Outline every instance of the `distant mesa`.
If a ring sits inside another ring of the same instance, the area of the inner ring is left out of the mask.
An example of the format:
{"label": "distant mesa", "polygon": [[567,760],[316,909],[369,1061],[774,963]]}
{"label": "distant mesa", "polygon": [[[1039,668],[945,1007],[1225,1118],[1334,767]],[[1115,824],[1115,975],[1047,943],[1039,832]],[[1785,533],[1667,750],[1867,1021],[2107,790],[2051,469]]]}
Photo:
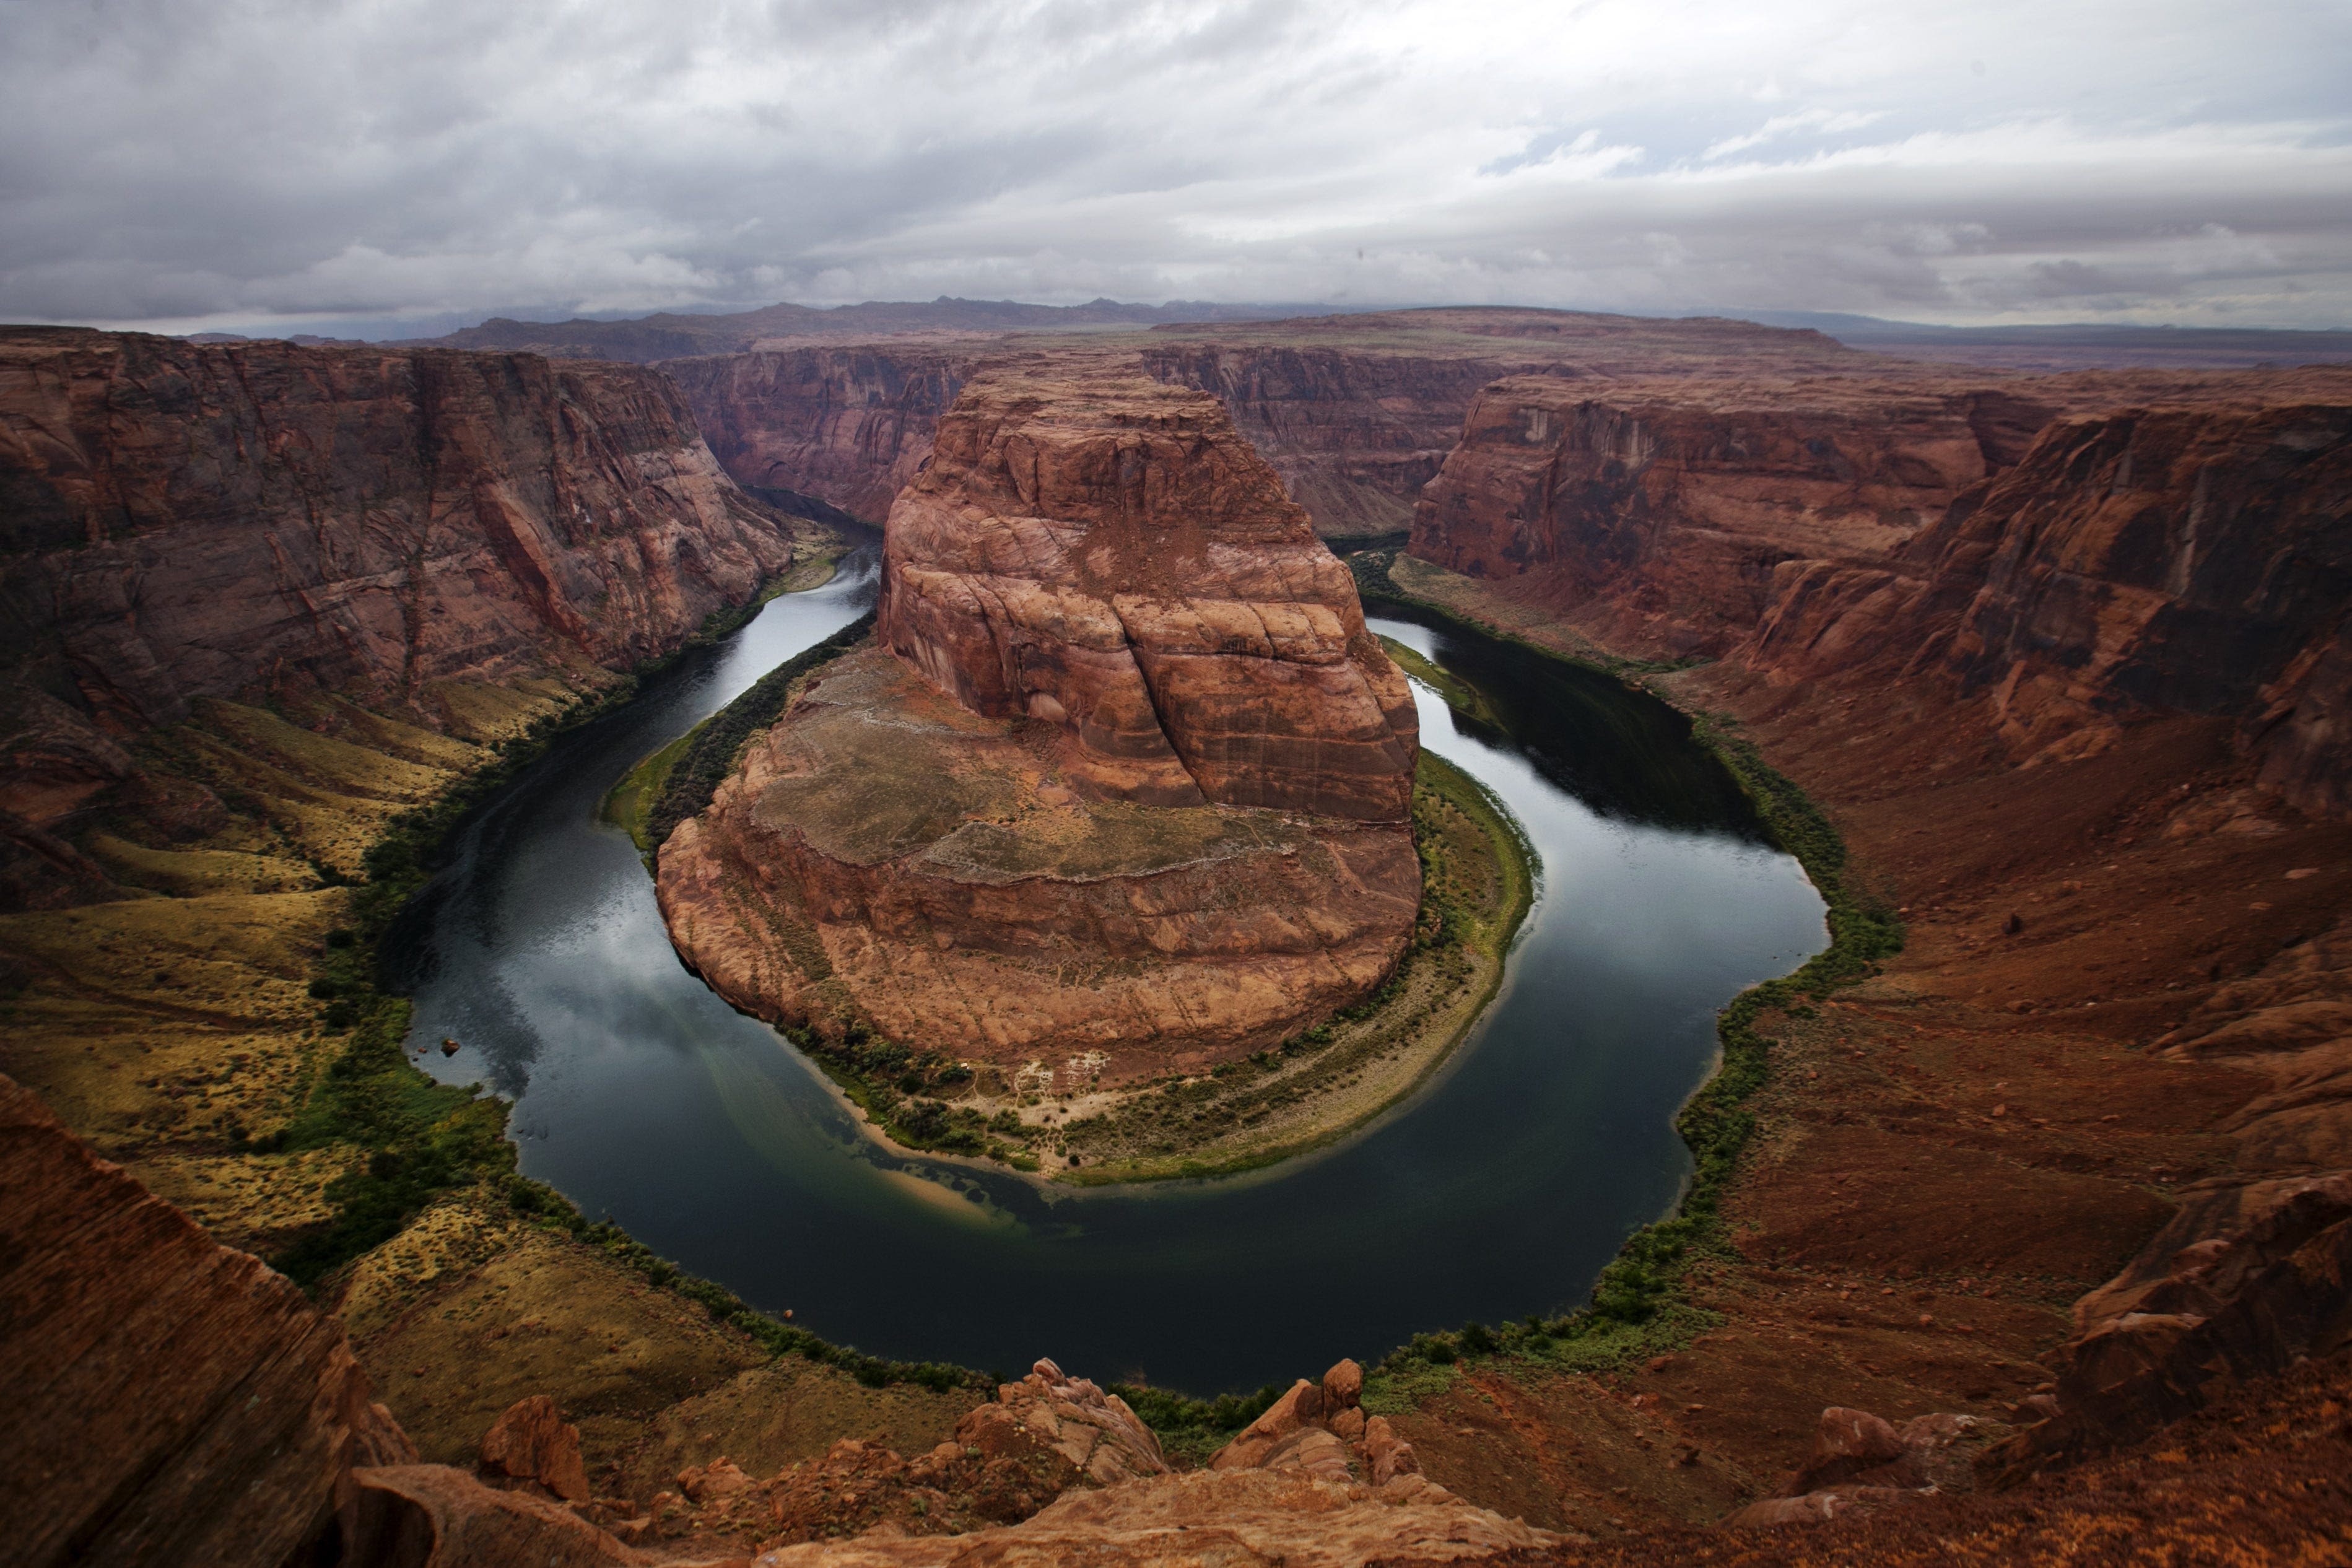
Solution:
{"label": "distant mesa", "polygon": [[681,825],[659,853],[659,896],[678,948],[729,999],[765,1017],[828,1033],[861,1027],[1012,1068],[1057,1053],[1099,1053],[1106,1081],[1209,1064],[1275,1042],[1377,985],[1405,950],[1419,907],[1420,873],[1407,820],[1419,737],[1408,686],[1367,632],[1352,581],[1213,396],[1136,379],[1001,377],[971,383],[941,422],[933,459],[890,511],[877,643],[818,672],[775,728],[753,742],[706,814]]}

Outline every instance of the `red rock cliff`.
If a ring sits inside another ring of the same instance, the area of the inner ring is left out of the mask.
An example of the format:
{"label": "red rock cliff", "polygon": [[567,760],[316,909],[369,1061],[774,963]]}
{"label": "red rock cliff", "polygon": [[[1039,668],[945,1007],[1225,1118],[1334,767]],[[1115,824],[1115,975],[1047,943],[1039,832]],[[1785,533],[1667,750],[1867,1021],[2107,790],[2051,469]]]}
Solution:
{"label": "red rock cliff", "polygon": [[0,835],[54,858],[70,854],[42,832],[135,767],[119,740],[187,717],[193,699],[291,699],[327,690],[441,724],[440,682],[554,675],[572,684],[674,647],[714,610],[744,603],[792,554],[779,521],[721,473],[674,387],[656,373],[624,365],[552,365],[532,355],[302,347],[276,342],[203,346],[142,335],[20,328],[0,337],[0,595],[9,626],[0,654],[10,689],[0,707]]}
{"label": "red rock cliff", "polygon": [[2083,755],[2114,742],[2121,720],[2166,711],[2236,719],[2242,742],[2260,757],[2262,781],[2312,812],[2339,815],[2352,805],[2352,755],[2345,700],[2352,668],[2346,646],[2352,585],[2352,375],[2305,372],[2297,378],[2248,378],[2234,397],[2053,423],[2016,468],[1958,499],[1941,520],[1882,568],[1862,568],[1794,560],[1778,569],[1771,605],[1743,659],[1784,682],[1886,668],[1976,700],[2017,755]]}
{"label": "red rock cliff", "polygon": [[713,453],[738,484],[818,500],[867,523],[881,524],[898,491],[914,478],[928,453],[939,421],[972,372],[981,350],[969,346],[940,347],[912,342],[813,346],[667,361],[661,367],[681,388]]}
{"label": "red rock cliff", "polygon": [[1060,383],[1048,395],[1022,381],[972,385],[940,427],[930,465],[891,510],[878,632],[891,648],[976,714],[1043,720],[1065,732],[1067,768],[1106,795],[1171,805],[1210,802],[1401,821],[1408,808],[1418,726],[1407,684],[1366,631],[1352,581],[1213,397],[1142,382]]}
{"label": "red rock cliff", "polygon": [[725,479],[670,384],[650,371],[604,364],[553,366],[535,356],[256,344],[196,345],[141,335],[23,329],[0,340],[0,481],[8,495],[5,592],[24,623],[16,647],[39,679],[121,727],[174,720],[194,695],[229,696],[292,682],[402,702],[432,680],[590,663],[617,666],[665,650],[714,609],[742,602],[791,552],[773,519]]}
{"label": "red rock cliff", "polygon": [[1406,817],[1418,743],[1409,690],[1365,630],[1352,584],[1212,397],[1144,381],[977,382],[942,424],[933,462],[891,511],[879,640],[819,672],[698,817],[681,824],[658,854],[658,891],[673,940],[723,995],[761,1016],[831,1034],[868,1026],[893,1038],[1013,1068],[1059,1051],[1090,1053],[1074,1075],[1115,1082],[1201,1066],[1277,1041],[1381,982],[1404,950],[1418,908],[1421,877]]}
{"label": "red rock cliff", "polygon": [[1882,560],[1937,516],[1958,491],[2018,457],[2050,411],[2006,392],[1946,392],[1869,380],[1727,382],[1705,379],[1609,386],[1552,377],[1509,377],[1484,390],[1469,412],[1461,443],[1419,503],[1410,552],[1468,576],[1528,578],[1528,590],[1600,634],[1681,652],[1722,653],[1755,626],[1769,599],[1774,568],[1788,559]]}

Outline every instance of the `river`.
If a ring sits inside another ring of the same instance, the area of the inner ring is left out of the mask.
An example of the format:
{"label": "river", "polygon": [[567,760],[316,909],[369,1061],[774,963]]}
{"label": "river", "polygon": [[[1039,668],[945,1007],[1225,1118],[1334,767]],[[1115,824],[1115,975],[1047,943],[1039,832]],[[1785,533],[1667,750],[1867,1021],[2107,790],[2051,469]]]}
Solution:
{"label": "river", "polygon": [[1691,1169],[1671,1117],[1712,1068],[1714,1012],[1746,985],[1788,971],[1826,943],[1822,904],[1792,859],[1766,845],[1738,791],[1663,703],[1504,643],[1382,616],[1373,625],[1488,692],[1502,725],[1475,731],[1417,685],[1423,743],[1483,780],[1515,813],[1542,860],[1538,891],[1496,1004],[1436,1081],[1356,1137],[1312,1156],[1234,1180],[1078,1191],[878,1148],[814,1068],[768,1027],[719,1002],[673,954],[635,847],[596,814],[601,799],[637,759],[684,731],[779,663],[871,606],[877,554],[869,543],[824,589],[774,599],[738,635],[660,671],[627,707],[572,733],[468,823],[445,868],[386,944],[389,979],[415,999],[413,1043],[457,1038],[459,1053],[424,1060],[445,1081],[481,1083],[511,1099],[521,1168],[683,1267],[834,1341],[880,1355],[1017,1371],[1041,1354],[1100,1382],[1139,1379],[1203,1395],[1316,1373],[1344,1354],[1372,1360],[1415,1333],[1576,1306],[1629,1232],[1671,1209]]}

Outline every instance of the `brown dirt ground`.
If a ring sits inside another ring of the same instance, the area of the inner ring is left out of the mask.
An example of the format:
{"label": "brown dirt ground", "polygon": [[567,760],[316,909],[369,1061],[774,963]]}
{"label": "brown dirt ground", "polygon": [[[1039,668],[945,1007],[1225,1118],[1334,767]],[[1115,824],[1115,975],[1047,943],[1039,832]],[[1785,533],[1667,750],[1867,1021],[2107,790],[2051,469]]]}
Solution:
{"label": "brown dirt ground", "polygon": [[[1433,1479],[1502,1512],[1601,1535],[1709,1521],[1743,1500],[1770,1493],[1800,1465],[1821,1409],[1844,1404],[1898,1418],[1940,1408],[1999,1418],[2047,1374],[2037,1362],[2068,1333],[2072,1301],[2115,1273],[2189,1193],[2231,1170],[2232,1141],[2218,1125],[2270,1081],[2224,1063],[2158,1060],[2144,1049],[2215,988],[2331,925],[2352,905],[2352,826],[2313,821],[2256,795],[2220,722],[2178,719],[2140,724],[2103,756],[2020,771],[1953,708],[1912,691],[1782,689],[1724,664],[1649,679],[1677,704],[1736,715],[1770,762],[1808,789],[1844,833],[1855,876],[1906,910],[1908,947],[1882,974],[1802,1017],[1772,1019],[1776,1065],[1727,1213],[1741,1261],[1697,1276],[1694,1298],[1723,1322],[1687,1349],[1618,1373],[1582,1378],[1485,1362],[1398,1420]],[[1575,652],[1591,647],[1485,586],[1446,574],[1445,596],[1457,609]]]}

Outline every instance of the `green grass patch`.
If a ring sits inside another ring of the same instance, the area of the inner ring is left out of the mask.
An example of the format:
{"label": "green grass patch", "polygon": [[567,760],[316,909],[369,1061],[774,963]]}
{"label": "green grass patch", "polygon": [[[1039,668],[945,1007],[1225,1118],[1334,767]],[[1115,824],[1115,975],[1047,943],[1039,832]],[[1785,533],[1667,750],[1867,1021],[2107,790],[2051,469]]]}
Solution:
{"label": "green grass patch", "polygon": [[626,831],[641,854],[651,856],[656,847],[648,836],[652,812],[664,793],[671,772],[694,741],[694,731],[688,731],[637,763],[606,797],[600,809],[600,816]]}
{"label": "green grass patch", "polygon": [[870,612],[776,668],[682,739],[681,748],[667,765],[658,793],[650,795],[638,843],[648,853],[655,852],[678,823],[707,809],[719,784],[730,773],[746,743],[781,719],[797,680],[853,647],[871,632],[876,619]]}

